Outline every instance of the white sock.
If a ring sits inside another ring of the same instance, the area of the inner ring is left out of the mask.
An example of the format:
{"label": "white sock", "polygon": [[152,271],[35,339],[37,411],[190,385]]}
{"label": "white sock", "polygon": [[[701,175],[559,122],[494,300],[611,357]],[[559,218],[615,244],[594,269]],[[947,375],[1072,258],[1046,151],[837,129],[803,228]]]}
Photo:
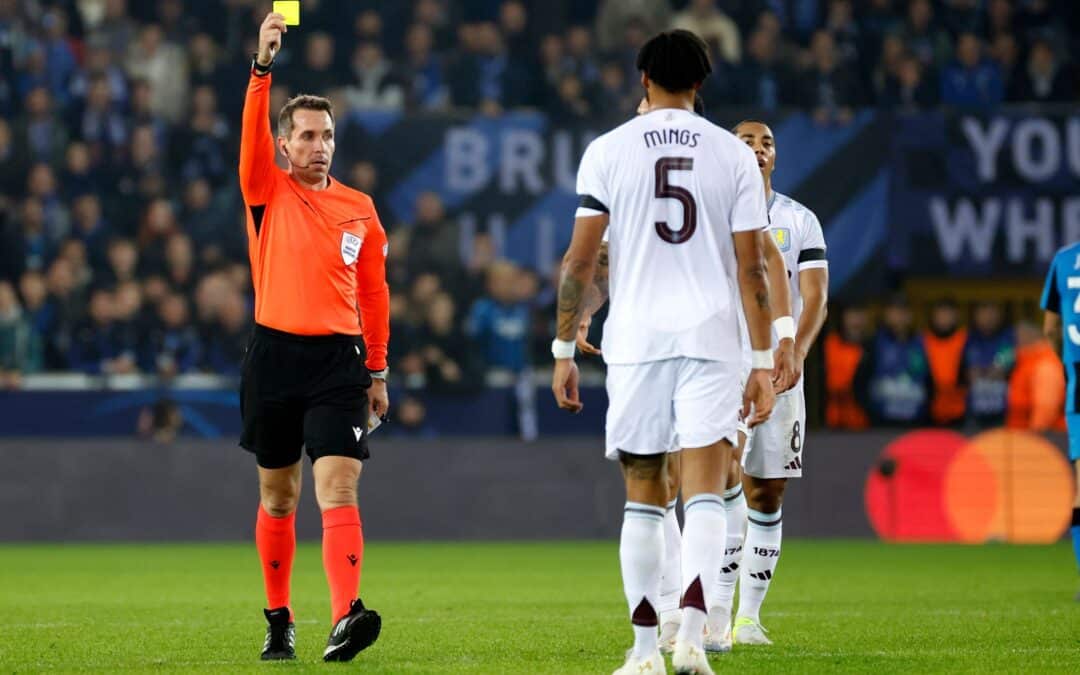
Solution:
{"label": "white sock", "polygon": [[685,520],[683,537],[682,574],[684,589],[682,603],[682,620],[677,638],[701,648],[707,613],[706,599],[714,592],[717,564],[721,558],[726,535],[726,524],[723,501],[719,495],[704,493],[695,496],[685,502],[684,509]]}
{"label": "white sock", "polygon": [[676,512],[677,498],[668,503],[664,518],[664,532],[665,550],[660,583],[660,592],[658,604],[659,622],[661,626],[673,621],[677,623],[681,617],[679,606],[681,587],[681,558],[682,535]]}
{"label": "white sock", "polygon": [[725,491],[723,496],[724,500],[726,527],[726,541],[714,595],[709,604],[710,612],[730,620],[736,584],[739,576],[738,572],[743,553],[743,541],[746,533],[747,505],[741,484]]}
{"label": "white sock", "polygon": [[772,513],[764,513],[752,509],[748,511],[747,535],[745,540],[743,561],[740,572],[739,604],[737,618],[749,618],[760,624],[759,612],[776,569],[780,553],[782,534],[782,510]]}
{"label": "white sock", "polygon": [[636,658],[646,658],[658,649],[658,622],[656,610],[659,592],[660,576],[664,550],[664,508],[640,503],[626,502],[620,542],[620,560],[624,587],[635,635],[633,654]]}

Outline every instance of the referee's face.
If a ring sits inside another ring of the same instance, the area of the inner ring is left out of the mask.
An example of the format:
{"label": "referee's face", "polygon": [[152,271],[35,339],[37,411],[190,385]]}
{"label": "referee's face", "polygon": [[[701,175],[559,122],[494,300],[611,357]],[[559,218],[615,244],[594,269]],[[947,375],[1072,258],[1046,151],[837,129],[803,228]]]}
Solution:
{"label": "referee's face", "polygon": [[330,115],[326,111],[300,108],[293,111],[293,128],[290,136],[282,142],[284,153],[292,166],[293,173],[305,182],[314,183],[324,181],[329,172],[335,147],[334,125]]}
{"label": "referee's face", "polygon": [[775,167],[776,155],[774,135],[767,125],[757,122],[745,122],[736,129],[736,134],[740,140],[744,141],[754,152],[759,167],[765,179],[769,179]]}

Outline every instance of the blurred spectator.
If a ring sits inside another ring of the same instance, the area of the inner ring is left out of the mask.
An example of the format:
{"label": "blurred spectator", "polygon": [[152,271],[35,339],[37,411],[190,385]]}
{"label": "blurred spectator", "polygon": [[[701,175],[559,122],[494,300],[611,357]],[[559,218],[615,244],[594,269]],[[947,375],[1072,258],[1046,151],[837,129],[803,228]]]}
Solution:
{"label": "blurred spectator", "polygon": [[983,47],[976,34],[968,32],[960,35],[957,41],[956,60],[943,71],[941,82],[941,97],[944,104],[967,108],[991,106],[1000,103],[1004,99],[1003,81],[1000,66],[982,54]]}
{"label": "blurred spectator", "polygon": [[83,289],[76,285],[70,263],[62,259],[56,259],[49,268],[47,276],[48,298],[55,311],[52,331],[48,338],[50,349],[55,345],[57,355],[62,356],[51,367],[64,369],[72,367],[69,352],[71,348],[74,331],[79,321],[84,314],[86,301]]}
{"label": "blurred spectator", "polygon": [[585,86],[580,78],[573,74],[566,74],[559,80],[556,92],[556,97],[549,109],[554,121],[560,123],[570,123],[589,119],[593,114],[592,105],[586,95]]}
{"label": "blurred spectator", "polygon": [[0,281],[0,388],[16,388],[20,386],[22,374],[39,371],[43,364],[41,339],[32,329],[30,323],[24,315],[15,291],[11,284],[5,281]]}
{"label": "blurred spectator", "polygon": [[460,46],[446,73],[453,105],[480,109],[487,114],[496,114],[506,107],[515,107],[529,102],[533,88],[533,76],[526,65],[509,58],[497,27],[492,23],[462,24],[459,30]]}
{"label": "blurred spectator", "polygon": [[988,0],[986,14],[986,34],[989,41],[995,42],[998,37],[1005,34],[1013,35],[1015,31],[1013,17],[1013,0]]}
{"label": "blurred spectator", "polygon": [[99,275],[108,268],[108,246],[112,233],[104,219],[100,201],[96,194],[86,193],[75,198],[72,211],[73,219],[72,236],[81,242],[86,250],[89,264],[94,272]]}
{"label": "blurred spectator", "polygon": [[586,26],[573,26],[568,29],[565,42],[566,54],[571,72],[585,85],[591,86],[599,80],[599,65],[595,55],[591,31]]}
{"label": "blurred spectator", "polygon": [[[224,95],[233,90],[237,81],[242,81],[242,63],[238,66],[229,63],[211,35],[205,32],[199,32],[191,36],[187,44],[187,53],[189,61],[190,83],[192,87],[209,86],[219,96],[223,111],[228,119],[236,119],[242,108],[242,97]],[[233,105],[228,104],[231,98]]]}
{"label": "blurred spectator", "polygon": [[488,368],[505,371],[513,374],[518,408],[519,432],[523,439],[530,440],[537,436],[535,405],[535,394],[529,360],[528,337],[531,324],[529,299],[536,295],[535,280],[511,263],[504,261],[497,261],[489,267],[487,279],[487,296],[476,301],[471,308],[464,332],[477,345]]}
{"label": "blurred spectator", "polygon": [[1010,91],[1009,100],[1051,103],[1059,103],[1073,100],[1074,93],[1071,89],[1070,74],[1057,57],[1051,44],[1044,40],[1037,40],[1032,44],[1025,69],[1020,69]]}
{"label": "blurred spectator", "polygon": [[107,246],[107,256],[109,268],[107,274],[102,281],[114,284],[135,280],[139,259],[139,252],[133,241],[123,238],[113,238]]}
{"label": "blurred spectator", "polygon": [[91,30],[93,35],[104,46],[112,52],[113,59],[118,61],[126,57],[129,46],[133,43],[137,30],[136,24],[130,17],[127,10],[127,0],[105,0],[103,13],[95,20],[90,13],[98,14],[96,10],[90,10],[87,6],[93,3],[80,2],[74,3],[79,7],[85,22]]}
{"label": "blurred spectator", "polygon": [[386,203],[382,193],[377,166],[369,160],[362,160],[352,165],[348,177],[348,184],[352,187],[371,196],[376,206],[380,207]]}
{"label": "blurred spectator", "polygon": [[900,60],[895,77],[887,78],[884,92],[881,96],[881,102],[885,107],[909,111],[929,108],[937,103],[937,93],[932,83],[927,80],[922,63],[917,59],[911,56],[905,56]]}
{"label": "blurred spectator", "polygon": [[19,291],[22,301],[24,315],[32,332],[40,342],[42,349],[42,367],[47,369],[60,367],[65,361],[63,351],[56,341],[59,333],[57,329],[58,319],[56,304],[49,296],[45,277],[39,272],[26,272],[19,281]]}
{"label": "blurred spectator", "polygon": [[86,96],[72,125],[80,139],[89,146],[93,164],[100,164],[125,148],[128,140],[128,132],[127,121],[114,102],[109,79],[104,74],[95,76],[89,82]]}
{"label": "blurred spectator", "polygon": [[824,28],[831,36],[836,47],[837,57],[840,62],[856,69],[866,64],[860,64],[859,57],[860,46],[864,41],[862,36],[861,29],[855,18],[853,0],[828,0],[827,7],[827,13]]}
{"label": "blurred spectator", "polygon": [[221,301],[217,313],[217,322],[211,325],[205,336],[205,355],[203,365],[212,373],[231,375],[239,375],[251,331],[251,310],[242,293],[232,288]]}
{"label": "blurred spectator", "polygon": [[352,81],[346,86],[346,99],[351,110],[400,110],[405,106],[406,94],[401,77],[383,52],[382,46],[375,42],[368,42],[357,45],[352,58]]}
{"label": "blurred spectator", "polygon": [[70,263],[76,286],[82,288],[88,287],[94,279],[93,271],[89,264],[87,249],[81,240],[71,238],[61,242],[57,256],[57,260],[65,260]]}
{"label": "blurred spectator", "polygon": [[61,186],[64,199],[71,200],[86,194],[104,192],[100,176],[95,175],[95,161],[88,146],[82,142],[73,142],[67,148],[65,165],[62,173]]}
{"label": "blurred spectator", "polygon": [[1000,33],[993,40],[990,46],[990,56],[998,65],[1002,75],[1003,87],[1007,94],[1007,99],[1011,101],[1019,100],[1020,76],[1021,67],[1019,46],[1015,37],[1012,33]]}
{"label": "blurred spectator", "polygon": [[953,35],[965,32],[978,32],[982,27],[982,11],[979,5],[983,4],[983,0],[945,0],[943,14],[944,24]]}
{"label": "blurred spectator", "polygon": [[1065,430],[1064,410],[1066,391],[1064,368],[1054,348],[1042,334],[1038,327],[1029,321],[1022,321],[1016,325],[1016,362],[1009,381],[1007,427],[1036,431]]}
{"label": "blurred spectator", "polygon": [[417,197],[415,219],[410,236],[408,255],[408,264],[412,270],[430,271],[446,277],[455,276],[461,272],[461,232],[457,223],[447,218],[442,200],[435,192],[425,192]]}
{"label": "blurred spectator", "polygon": [[910,51],[928,68],[940,67],[945,64],[951,53],[950,43],[948,35],[935,21],[933,4],[928,0],[911,0],[908,5],[906,21],[900,31],[900,35]]}
{"label": "blurred spectator", "polygon": [[424,322],[417,337],[420,355],[425,365],[426,390],[433,392],[457,392],[480,388],[483,384],[482,376],[477,370],[471,347],[457,324],[456,306],[451,296],[441,291],[433,297],[426,307]]}
{"label": "blurred spectator", "polygon": [[[536,44],[535,37],[530,29],[528,11],[524,3],[519,0],[507,0],[499,6],[498,25],[506,43],[508,53],[517,63],[532,65],[536,52]],[[572,26],[571,31],[576,30]]]}
{"label": "blurred spectator", "polygon": [[62,160],[68,139],[68,131],[54,109],[52,97],[44,86],[38,86],[30,90],[25,96],[23,102],[23,116],[16,122],[14,130],[16,138],[22,139],[28,152],[27,160],[56,164]]}
{"label": "blurred spectator", "polygon": [[142,224],[139,230],[137,241],[140,253],[140,262],[139,273],[145,275],[167,275],[166,247],[168,240],[179,230],[172,204],[166,199],[160,198],[152,201],[145,210]]}
{"label": "blurred spectator", "polygon": [[864,33],[866,48],[862,50],[864,54],[878,53],[882,40],[888,35],[897,33],[902,22],[898,14],[898,9],[904,4],[902,0],[868,0],[859,4],[857,15],[860,26]]}
{"label": "blurred spectator", "polygon": [[686,9],[674,16],[671,24],[672,28],[688,30],[696,34],[714,47],[723,60],[731,64],[738,64],[742,59],[741,37],[736,23],[718,7],[716,0],[691,0]]}
{"label": "blurred spectator", "polygon": [[748,57],[735,73],[733,94],[739,103],[771,111],[792,101],[790,92],[795,88],[793,75],[790,69],[777,58],[777,39],[775,35],[760,28],[752,34],[747,45]]}
{"label": "blurred spectator", "polygon": [[866,310],[859,306],[848,306],[841,312],[840,327],[826,336],[824,342],[826,381],[826,423],[829,427],[855,430],[865,428],[870,424],[867,415],[860,402],[855,389],[855,376],[866,352],[866,343],[870,333],[869,319]]}
{"label": "blurred spectator", "polygon": [[161,26],[155,24],[147,24],[140,28],[138,38],[131,48],[127,57],[127,68],[131,77],[145,79],[150,83],[151,108],[154,113],[173,123],[180,121],[186,113],[189,81],[187,72],[188,64],[184,50],[178,45],[167,42]]}
{"label": "blurred spectator", "polygon": [[158,308],[157,322],[150,330],[147,355],[143,365],[144,370],[156,373],[166,378],[192,371],[202,362],[203,350],[200,338],[197,330],[190,320],[188,302],[184,296],[178,293],[170,293],[163,298]]}
{"label": "blurred spectator", "polygon": [[304,46],[303,63],[282,71],[280,81],[290,89],[293,95],[304,93],[317,93],[324,95],[342,84],[341,76],[335,67],[335,40],[330,34],[323,32],[315,32],[307,34]]}
{"label": "blurred spectator", "polygon": [[419,22],[410,27],[406,35],[405,44],[406,53],[405,64],[408,87],[407,94],[410,105],[415,108],[426,109],[436,109],[444,107],[447,103],[448,95],[443,69],[443,59],[434,50],[434,34],[430,26]]}
{"label": "blurred spectator", "polygon": [[71,368],[89,374],[127,374],[137,372],[134,353],[125,351],[115,338],[115,328],[113,319],[115,312],[114,298],[110,292],[104,289],[97,289],[90,294],[87,317],[75,328],[69,355]]}
{"label": "blurred spectator", "polygon": [[179,177],[183,180],[205,178],[216,184],[221,184],[231,178],[234,168],[232,158],[226,151],[230,134],[230,125],[217,108],[217,95],[212,87],[205,85],[193,89],[188,127],[177,132],[175,142],[182,150],[180,154],[183,159],[179,167]]}
{"label": "blurred spectator", "polygon": [[49,90],[59,102],[65,103],[68,95],[68,86],[76,70],[77,64],[76,50],[73,44],[74,40],[69,36],[67,15],[63,9],[55,8],[48,11],[42,16],[41,25],[44,30],[42,41],[47,68]]}
{"label": "blurred spectator", "polygon": [[612,51],[624,43],[627,29],[632,26],[639,26],[642,32],[650,36],[666,28],[670,23],[671,8],[667,0],[600,0],[596,21],[596,29],[599,46],[603,51]]}
{"label": "blurred spectator", "polygon": [[24,152],[18,147],[10,125],[6,119],[0,117],[0,209],[4,208],[7,197],[19,194],[22,190],[22,185],[26,170]]}
{"label": "blurred spectator", "polygon": [[865,391],[866,395],[858,398],[868,401],[870,418],[875,425],[894,426],[920,426],[928,421],[931,382],[928,362],[921,335],[915,331],[912,311],[906,299],[896,295],[884,309],[882,324],[860,364],[856,379],[856,391]]}
{"label": "blurred spectator", "polygon": [[234,225],[233,213],[226,194],[214,195],[210,182],[201,177],[191,180],[186,184],[181,212],[182,229],[191,239],[200,259],[204,264],[246,253],[243,240],[245,230]]}
{"label": "blurred spectator", "polygon": [[52,257],[55,250],[55,244],[46,232],[45,217],[44,210],[40,200],[34,197],[28,197],[23,201],[19,212],[17,236],[13,238],[12,243],[17,244],[22,253],[25,269],[38,270],[44,269],[48,262]]}
{"label": "blurred spectator", "polygon": [[937,426],[949,426],[961,424],[964,418],[967,392],[963,384],[963,357],[968,335],[966,329],[960,325],[959,309],[954,299],[947,298],[935,302],[930,310],[929,325],[923,336],[933,386],[930,410],[931,421]]}
{"label": "blurred spectator", "polygon": [[59,242],[67,236],[70,230],[70,215],[60,192],[55,172],[48,164],[38,163],[31,167],[27,180],[27,193],[33,198],[37,200],[41,207],[46,237],[53,242]]}
{"label": "blurred spectator", "polygon": [[169,237],[165,244],[165,260],[167,269],[166,280],[172,289],[186,296],[194,292],[196,283],[194,251],[191,240],[186,234],[176,233]]}
{"label": "blurred spectator", "polygon": [[1016,346],[1014,332],[1006,325],[1003,308],[998,302],[982,301],[975,305],[972,324],[963,359],[963,366],[969,389],[967,410],[969,419],[980,428],[994,427],[1004,423],[1007,403],[1008,380],[1016,358]]}
{"label": "blurred spectator", "polygon": [[846,65],[839,62],[832,35],[823,29],[814,34],[811,44],[812,66],[809,72],[801,78],[802,86],[801,100],[803,105],[812,109],[815,120],[820,124],[835,121],[846,123],[853,118],[853,107],[861,102],[859,98],[859,84],[855,73]]}

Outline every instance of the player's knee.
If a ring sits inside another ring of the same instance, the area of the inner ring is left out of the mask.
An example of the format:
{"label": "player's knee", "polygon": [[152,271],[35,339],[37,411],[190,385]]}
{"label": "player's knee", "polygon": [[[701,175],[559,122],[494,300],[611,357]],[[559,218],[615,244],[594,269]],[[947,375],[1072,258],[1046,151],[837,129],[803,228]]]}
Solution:
{"label": "player's knee", "polygon": [[774,513],[780,509],[782,504],[785,485],[784,479],[773,479],[769,480],[753,479],[745,490],[748,506],[755,510],[767,513]]}
{"label": "player's knee", "polygon": [[290,515],[296,510],[299,499],[299,490],[292,491],[287,489],[280,491],[264,490],[262,491],[261,502],[262,508],[271,516],[275,518],[282,518]]}
{"label": "player's knee", "polygon": [[344,506],[353,506],[358,504],[358,491],[356,481],[345,478],[336,478],[317,486],[316,495],[321,511]]}
{"label": "player's knee", "polygon": [[627,478],[642,481],[657,481],[663,477],[666,457],[664,454],[652,455],[635,455],[619,450],[619,457],[620,463]]}

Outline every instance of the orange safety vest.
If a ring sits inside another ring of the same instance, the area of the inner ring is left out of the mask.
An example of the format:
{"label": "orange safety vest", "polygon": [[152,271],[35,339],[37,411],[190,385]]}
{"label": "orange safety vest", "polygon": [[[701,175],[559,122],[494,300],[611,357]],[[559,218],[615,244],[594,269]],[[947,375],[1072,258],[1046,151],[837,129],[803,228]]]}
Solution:
{"label": "orange safety vest", "polygon": [[968,335],[966,328],[960,328],[952,335],[944,338],[938,337],[931,331],[924,332],[924,344],[928,359],[934,389],[931,404],[931,416],[934,424],[945,425],[963,420],[966,407],[966,388],[960,385],[959,378],[964,349]]}
{"label": "orange safety vest", "polygon": [[869,420],[866,413],[856,400],[854,389],[854,380],[858,366],[863,356],[863,346],[845,341],[840,334],[834,332],[827,335],[824,342],[826,371],[826,421],[829,428],[862,429],[869,427]]}
{"label": "orange safety vest", "polygon": [[1016,362],[1009,383],[1006,427],[1044,432],[1049,429],[1065,430],[1064,407],[1066,392],[1066,384],[1063,366],[1057,354],[1048,342],[1042,341],[1017,349]]}

